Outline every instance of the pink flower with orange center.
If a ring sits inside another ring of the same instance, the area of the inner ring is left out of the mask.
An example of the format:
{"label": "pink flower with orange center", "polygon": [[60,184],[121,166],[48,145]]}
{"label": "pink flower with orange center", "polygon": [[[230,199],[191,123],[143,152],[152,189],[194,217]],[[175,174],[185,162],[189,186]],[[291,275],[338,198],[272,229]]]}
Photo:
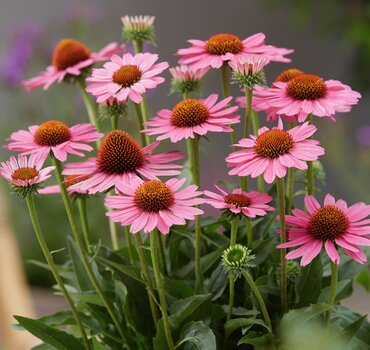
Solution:
{"label": "pink flower with orange center", "polygon": [[82,124],[78,124],[70,128],[63,122],[55,120],[50,120],[38,125],[30,126],[28,131],[22,130],[12,133],[8,139],[9,144],[4,147],[13,151],[22,152],[21,155],[34,154],[39,154],[44,161],[51,152],[56,158],[62,162],[66,161],[68,153],[81,157],[85,155],[80,151],[90,151],[94,148],[86,144],[94,142],[104,136],[102,133],[97,133],[96,127],[88,123]]}
{"label": "pink flower with orange center", "polygon": [[86,90],[96,97],[98,103],[103,103],[113,98],[120,102],[129,100],[139,104],[142,100],[142,95],[149,89],[153,89],[158,85],[164,82],[164,78],[157,76],[169,67],[168,62],[155,63],[158,59],[158,54],[142,53],[134,55],[127,53],[122,56],[114,55],[111,57],[110,61],[104,64],[103,68],[99,68],[93,69],[92,76],[86,79],[92,84],[87,86]]}
{"label": "pink flower with orange center", "polygon": [[205,198],[205,203],[209,204],[215,208],[224,210],[228,210],[235,214],[241,214],[245,216],[250,218],[254,218],[257,216],[265,216],[268,211],[274,211],[275,209],[267,204],[269,202],[272,200],[272,197],[266,194],[254,191],[250,192],[246,192],[240,189],[235,189],[230,194],[226,192],[219,187],[215,185],[218,190],[220,194],[209,191],[204,191],[204,195],[210,198]]}
{"label": "pink flower with orange center", "polygon": [[195,216],[203,214],[203,211],[195,206],[205,202],[203,198],[196,198],[203,193],[197,190],[197,185],[191,185],[179,190],[187,179],[171,179],[165,182],[157,180],[152,180],[144,181],[136,176],[132,181],[121,186],[121,190],[124,196],[110,196],[106,198],[105,205],[116,210],[109,211],[105,214],[114,222],[118,222],[123,226],[130,225],[130,232],[136,233],[143,229],[147,234],[156,228],[163,234],[168,234],[171,226],[176,225],[185,225],[187,220],[194,220]]}
{"label": "pink flower with orange center", "polygon": [[46,90],[55,82],[61,83],[68,75],[76,77],[80,76],[83,70],[98,62],[107,60],[114,54],[121,54],[125,49],[126,45],[119,45],[116,43],[111,43],[98,52],[96,53],[91,52],[85,45],[76,40],[67,38],[68,39],[62,39],[56,46],[53,53],[52,64],[44,71],[37,76],[28,80],[21,82],[27,92],[42,86]]}
{"label": "pink flower with orange center", "polygon": [[258,130],[258,136],[252,135],[248,138],[242,138],[236,146],[243,147],[244,149],[231,153],[226,159],[228,167],[235,167],[229,171],[229,175],[248,176],[254,178],[262,174],[267,183],[272,183],[276,177],[281,178],[285,177],[288,168],[297,168],[303,170],[307,170],[307,165],[306,161],[313,161],[318,159],[318,157],[324,154],[324,149],[320,147],[318,141],[309,139],[317,129],[315,126],[305,123],[286,131],[283,129],[281,119],[278,126],[271,129],[264,127]]}
{"label": "pink flower with orange center", "polygon": [[233,129],[228,125],[239,123],[241,117],[234,113],[238,110],[238,106],[228,106],[233,97],[229,97],[217,103],[218,95],[213,94],[204,100],[190,98],[183,100],[176,105],[172,110],[164,109],[158,112],[156,117],[152,118],[144,124],[150,128],[141,131],[151,136],[157,136],[158,141],[170,138],[171,142],[177,142],[183,139],[193,138],[197,135],[203,136],[208,132],[231,132]]}
{"label": "pink flower with orange center", "polygon": [[322,207],[313,196],[305,196],[305,205],[307,212],[297,209],[292,210],[293,215],[286,215],[286,224],[292,227],[287,230],[288,242],[276,246],[279,248],[296,248],[285,256],[287,260],[294,259],[301,257],[301,266],[307,265],[318,255],[324,246],[326,252],[333,263],[339,264],[340,260],[340,256],[338,252],[338,248],[342,248],[346,254],[361,264],[367,261],[366,255],[361,250],[358,246],[370,246],[370,231],[369,220],[364,220],[370,213],[370,206],[361,202],[348,207],[346,202],[342,200],[335,201],[333,195],[327,194],[324,201],[324,205]]}
{"label": "pink flower with orange center", "polygon": [[113,187],[122,192],[122,186],[128,183],[135,178],[141,176],[147,179],[157,180],[157,176],[172,176],[180,174],[181,165],[173,164],[169,163],[184,158],[183,154],[177,151],[166,152],[157,154],[150,154],[159,144],[159,141],[142,148],[133,137],[127,133],[120,130],[114,130],[106,135],[99,148],[97,157],[93,157],[83,162],[72,163],[66,164],[63,173],[65,175],[74,175],[89,176],[89,178],[70,186],[70,190],[86,191],[90,194],[94,194],[98,192],[104,192]]}
{"label": "pink flower with orange center", "polygon": [[18,155],[18,159],[12,156],[9,160],[5,162],[1,162],[0,169],[0,175],[5,179],[14,185],[18,187],[30,187],[45,181],[51,177],[50,173],[56,168],[52,166],[42,169],[44,163],[44,159],[38,154],[33,154],[28,158],[22,155]]}
{"label": "pink flower with orange center", "polygon": [[236,35],[226,33],[222,33],[211,36],[207,41],[197,40],[188,40],[192,47],[178,50],[176,55],[183,56],[179,61],[180,64],[188,65],[195,69],[208,67],[219,68],[233,57],[241,57],[246,55],[263,56],[267,57],[270,61],[283,62],[290,62],[290,60],[284,56],[291,53],[295,50],[275,47],[271,45],[265,45],[265,35],[262,33],[255,34],[242,40]]}

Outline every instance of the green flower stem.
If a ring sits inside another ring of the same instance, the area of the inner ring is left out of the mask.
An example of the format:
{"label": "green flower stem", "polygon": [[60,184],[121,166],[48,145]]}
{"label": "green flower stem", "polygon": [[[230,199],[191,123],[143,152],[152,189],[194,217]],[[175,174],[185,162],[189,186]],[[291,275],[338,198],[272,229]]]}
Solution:
{"label": "green flower stem", "polygon": [[152,282],[149,271],[148,263],[144,252],[142,239],[141,238],[140,233],[135,233],[137,234],[134,234],[137,252],[138,252],[140,262],[142,271],[147,287],[149,302],[154,323],[155,327],[157,327],[157,323],[159,319],[158,311],[155,299],[155,295]]}
{"label": "green flower stem", "polygon": [[168,344],[169,350],[173,350],[175,349],[171,331],[168,314],[166,301],[165,296],[165,291],[160,269],[158,257],[159,251],[157,235],[159,234],[157,230],[153,230],[150,234],[150,238],[151,254],[153,266],[154,274],[160,302],[160,307],[162,315],[163,323],[166,339]]}
{"label": "green flower stem", "polygon": [[[308,195],[313,195],[314,193],[314,175],[313,162],[311,161],[307,161],[307,167],[308,165],[307,174],[307,187],[306,191]],[[312,114],[311,114],[308,116],[309,124],[312,124],[313,118]]]}
{"label": "green flower stem", "polygon": [[[331,306],[334,306],[337,288],[338,280],[339,265],[334,263],[330,260],[331,266],[331,282],[329,298],[328,304]],[[326,318],[326,323],[327,327],[329,327],[331,322],[332,309],[331,309],[327,311]]]}
{"label": "green flower stem", "polygon": [[[234,306],[234,296],[235,278],[232,276],[230,276],[229,281],[229,302],[227,316],[227,322],[231,319],[233,306]],[[237,239],[237,235],[239,222],[240,220],[238,216],[237,216],[232,220],[231,224],[230,245],[230,246],[234,246],[236,243]]]}
{"label": "green flower stem", "polygon": [[[222,80],[222,88],[223,98],[227,98],[230,94],[230,69],[227,63],[224,63],[221,68]],[[230,133],[231,135],[231,144],[233,145],[237,143],[237,138],[235,130],[233,125],[229,126],[234,130]],[[233,150],[237,150],[235,146],[233,146]]]}
{"label": "green flower stem", "polygon": [[290,214],[292,209],[294,192],[294,182],[295,172],[295,168],[289,168],[287,174],[287,185],[286,208],[286,214]]}
{"label": "green flower stem", "polygon": [[84,245],[77,227],[77,225],[73,214],[72,207],[65,185],[63,182],[61,162],[52,156],[52,161],[56,168],[55,173],[65,207],[68,218],[72,231],[75,240],[85,268],[89,278],[97,293],[99,298],[100,298],[108,312],[123,341],[126,345],[126,347],[130,350],[131,348],[128,343],[126,335],[121,323],[117,317],[108,297],[105,295],[104,291],[100,285],[94,273],[88,257],[84,248]]}
{"label": "green flower stem", "polygon": [[270,332],[272,332],[272,326],[270,318],[264,301],[262,296],[259,291],[258,288],[249,273],[250,272],[245,271],[244,270],[243,275],[248,283],[253,293],[257,299],[259,303],[263,317],[265,322],[269,328]]}
{"label": "green flower stem", "polygon": [[246,218],[247,234],[247,246],[250,248],[254,238],[253,235],[252,223],[250,219],[248,218]]}
{"label": "green flower stem", "polygon": [[[258,131],[260,126],[258,113],[253,110],[251,112],[251,116],[253,133],[254,135],[258,135]],[[264,180],[263,175],[259,175],[257,179],[258,185],[258,190],[260,193],[264,193],[265,192],[264,185]]]}
{"label": "green flower stem", "polygon": [[160,266],[162,273],[166,274],[167,273],[166,262],[165,258],[164,247],[163,245],[164,243],[161,235],[157,235],[158,239],[159,254],[159,258]]}
{"label": "green flower stem", "polygon": [[67,290],[64,284],[62,279],[59,274],[56,266],[54,262],[51,254],[48,248],[42,232],[38,217],[35,206],[34,199],[32,196],[27,196],[26,201],[31,219],[37,239],[53,275],[70,308],[77,325],[80,331],[82,339],[86,349],[90,350],[92,349],[81,320],[72,299]]}
{"label": "green flower stem", "polygon": [[141,40],[134,40],[133,43],[135,54],[143,52],[143,41]]}
{"label": "green flower stem", "polygon": [[242,135],[246,138],[249,137],[250,133],[250,128],[252,112],[252,97],[253,97],[252,93],[252,89],[251,89],[246,86],[245,87],[245,97],[246,103],[245,118],[244,131],[244,135]]}
{"label": "green flower stem", "polygon": [[111,128],[112,130],[116,130],[118,129],[119,119],[117,115],[115,115],[111,117]]}
{"label": "green flower stem", "polygon": [[[197,135],[194,139],[188,138],[187,143],[188,156],[190,164],[190,168],[192,176],[192,182],[200,188],[200,174],[199,151],[199,138]],[[201,218],[198,214],[195,218],[195,273],[195,280],[196,278],[195,287],[195,292],[198,293],[201,289],[203,279],[201,270],[200,259],[201,251],[200,253],[201,245]]]}
{"label": "green flower stem", "polygon": [[131,234],[128,226],[124,226],[124,234],[126,239],[126,243],[127,245],[130,262],[132,264],[134,264],[134,261],[133,248],[134,250],[131,239]]}
{"label": "green flower stem", "polygon": [[143,122],[144,124],[143,114],[140,105],[133,103],[135,108],[136,113],[138,118],[138,121],[139,131],[141,139],[141,145],[144,147],[149,144],[149,142],[148,135],[140,132],[144,127]]}
{"label": "green flower stem", "polygon": [[82,230],[84,237],[86,247],[89,254],[93,253],[92,252],[89,227],[86,209],[86,198],[83,194],[77,198],[77,204],[79,212],[79,214],[81,222]]}
{"label": "green flower stem", "polygon": [[[97,106],[95,102],[93,101],[92,97],[86,90],[86,85],[85,81],[86,80],[80,79],[78,81],[82,97],[87,111],[90,123],[94,125],[99,132],[100,129],[97,117]],[[100,138],[99,140],[96,141],[97,147],[99,147],[101,142]]]}
{"label": "green flower stem", "polygon": [[[280,178],[276,177],[276,184],[278,196],[279,209],[280,221],[280,243],[286,243],[286,233],[285,210],[285,206],[284,183],[284,178]],[[280,255],[281,273],[280,277],[281,299],[281,305],[283,313],[287,312],[287,268],[285,256],[286,254],[286,249],[280,249]]]}

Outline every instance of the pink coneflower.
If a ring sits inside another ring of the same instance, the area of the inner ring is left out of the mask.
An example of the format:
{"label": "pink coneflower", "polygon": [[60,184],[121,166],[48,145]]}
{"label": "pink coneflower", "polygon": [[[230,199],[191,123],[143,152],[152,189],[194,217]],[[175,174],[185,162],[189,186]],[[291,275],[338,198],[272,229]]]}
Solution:
{"label": "pink coneflower", "polygon": [[[70,189],[71,186],[86,180],[90,178],[90,176],[73,175],[69,175],[64,178],[64,183],[68,192],[69,195],[74,194],[87,194],[87,193],[86,189],[85,191],[75,188],[76,189]],[[52,194],[56,194],[60,193],[60,189],[59,185],[51,185],[43,188],[39,190],[39,194],[45,195]]]}
{"label": "pink coneflower", "polygon": [[178,81],[183,82],[189,82],[198,81],[202,79],[209,70],[209,68],[195,69],[185,65],[181,65],[175,67],[169,68],[169,70],[173,78]]}
{"label": "pink coneflower", "polygon": [[67,155],[72,154],[83,158],[84,154],[80,151],[90,151],[94,149],[86,144],[97,140],[104,136],[102,133],[97,133],[96,127],[88,123],[82,124],[78,124],[70,128],[63,122],[55,120],[50,120],[38,125],[30,126],[28,131],[22,130],[12,133],[8,139],[9,143],[5,148],[14,151],[22,152],[23,155],[37,153],[45,160],[51,151],[58,160],[63,162],[67,159]]}
{"label": "pink coneflower", "polygon": [[205,198],[205,203],[212,205],[215,208],[224,210],[228,210],[235,214],[241,214],[247,217],[254,218],[257,216],[262,216],[266,215],[268,211],[274,211],[274,208],[266,204],[271,201],[272,197],[266,194],[254,191],[252,192],[245,192],[241,189],[237,189],[233,190],[231,194],[227,193],[219,187],[215,185],[215,186],[221,194],[216,193],[209,191],[204,191],[204,194],[211,198]]}
{"label": "pink coneflower", "polygon": [[157,176],[168,176],[179,175],[182,166],[170,163],[184,157],[180,152],[174,151],[155,154],[150,154],[160,143],[156,142],[143,148],[139,145],[133,137],[125,132],[118,130],[114,130],[107,134],[100,146],[97,157],[90,158],[83,162],[66,164],[63,174],[68,175],[80,174],[82,176],[88,176],[90,177],[86,180],[70,186],[70,190],[88,191],[91,195],[100,192],[104,192],[114,186],[122,193],[121,186],[139,176],[149,179],[157,179]]}
{"label": "pink coneflower", "polygon": [[237,106],[228,106],[232,98],[231,96],[217,103],[218,94],[212,94],[206,100],[201,100],[189,98],[180,102],[171,110],[165,109],[158,112],[156,117],[151,118],[145,125],[151,127],[142,131],[150,135],[158,135],[157,140],[162,140],[170,138],[171,142],[177,142],[185,138],[194,138],[196,134],[203,136],[209,131],[216,132],[231,132],[232,128],[228,125],[238,123],[241,116],[234,114],[238,108]]}
{"label": "pink coneflower", "polygon": [[50,172],[56,168],[52,166],[42,169],[44,163],[44,159],[37,154],[33,154],[28,158],[23,155],[19,155],[17,160],[13,155],[7,162],[1,162],[0,171],[0,175],[8,181],[14,185],[18,187],[30,187],[40,183],[50,178],[51,177]]}
{"label": "pink coneflower", "polygon": [[148,89],[152,89],[164,82],[165,78],[156,76],[164,71],[168,67],[168,63],[164,62],[155,64],[158,59],[158,54],[142,53],[134,55],[127,53],[121,57],[117,55],[113,55],[110,61],[104,64],[103,68],[93,69],[92,76],[86,79],[92,84],[87,86],[86,90],[96,97],[98,103],[102,103],[114,97],[119,102],[125,101],[129,99],[135,103],[140,103],[142,100],[142,95]]}
{"label": "pink coneflower", "polygon": [[318,117],[328,117],[335,122],[334,114],[337,112],[346,112],[350,111],[351,107],[356,104],[361,96],[358,92],[354,91],[348,86],[336,80],[331,80],[325,81],[317,75],[309,74],[300,74],[287,82],[278,81],[273,83],[272,88],[258,88],[256,91],[257,100],[256,98],[253,105],[256,110],[264,110],[271,113],[271,111],[280,116],[293,117],[297,117],[299,122],[304,122],[310,113]]}
{"label": "pink coneflower", "polygon": [[186,178],[180,180],[176,179],[171,179],[166,182],[155,180],[144,181],[137,177],[132,179],[131,183],[122,185],[121,188],[125,196],[111,196],[106,198],[105,203],[106,207],[117,209],[106,213],[112,221],[121,223],[122,226],[131,225],[130,232],[136,233],[143,229],[146,233],[150,232],[156,228],[163,234],[168,234],[169,230],[172,225],[185,225],[186,219],[190,220],[194,220],[195,216],[203,214],[202,210],[193,206],[204,203],[203,198],[195,198],[203,193],[197,190],[197,185],[192,185],[188,186],[179,191],[180,187],[185,183]]}
{"label": "pink coneflower", "polygon": [[367,261],[366,255],[360,249],[357,245],[366,246],[370,246],[370,231],[369,220],[364,220],[370,213],[370,206],[360,202],[348,207],[346,202],[342,200],[335,201],[333,195],[327,194],[324,201],[324,205],[322,207],[313,196],[305,195],[305,206],[308,213],[298,209],[292,209],[293,215],[287,215],[286,220],[287,224],[292,227],[288,229],[288,242],[276,246],[279,248],[289,248],[302,246],[286,254],[286,259],[294,259],[302,256],[300,264],[304,266],[310,263],[320,252],[324,244],[324,246],[329,257],[335,264],[339,264],[340,258],[338,251],[339,247],[343,248],[346,254],[358,262],[363,263]]}
{"label": "pink coneflower", "polygon": [[293,52],[294,50],[282,48],[278,48],[270,45],[265,45],[265,35],[262,33],[255,34],[242,40],[234,34],[221,33],[210,37],[207,41],[195,40],[189,40],[188,42],[193,45],[189,48],[177,50],[177,55],[184,56],[179,61],[180,64],[184,64],[192,66],[194,68],[207,68],[205,67],[219,68],[233,56],[240,57],[245,55],[266,56],[270,61],[285,62],[290,62],[290,60],[284,56]]}
{"label": "pink coneflower", "polygon": [[236,168],[229,171],[229,175],[249,176],[253,178],[263,174],[264,178],[267,183],[272,183],[276,177],[282,178],[286,175],[287,169],[292,167],[303,170],[307,169],[306,161],[313,161],[318,159],[318,157],[324,154],[324,149],[318,145],[319,141],[307,139],[316,132],[316,127],[307,123],[298,126],[286,131],[282,127],[281,119],[278,126],[271,129],[264,127],[258,130],[258,136],[252,135],[248,138],[241,139],[236,146],[247,148],[232,153],[226,158],[227,166]]}
{"label": "pink coneflower", "polygon": [[54,50],[51,66],[47,67],[46,71],[41,72],[38,76],[22,82],[25,91],[30,91],[43,85],[44,90],[48,89],[55,82],[61,83],[68,75],[76,77],[81,75],[82,71],[87,68],[98,62],[107,60],[114,54],[122,53],[125,49],[125,45],[119,45],[116,43],[111,43],[98,52],[97,53],[93,53],[83,44],[73,39],[62,39],[57,45]]}

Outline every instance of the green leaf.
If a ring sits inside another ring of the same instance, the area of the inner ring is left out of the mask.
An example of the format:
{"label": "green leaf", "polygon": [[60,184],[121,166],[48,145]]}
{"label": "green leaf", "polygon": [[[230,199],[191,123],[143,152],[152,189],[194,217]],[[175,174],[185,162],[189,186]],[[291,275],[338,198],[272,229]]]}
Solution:
{"label": "green leaf", "polygon": [[282,320],[283,324],[285,322],[293,324],[304,324],[310,321],[316,317],[326,312],[332,308],[330,305],[326,304],[312,304],[311,306],[299,309],[290,310],[287,314],[285,314]]}
{"label": "green leaf", "polygon": [[296,293],[297,297],[297,305],[301,307],[316,303],[320,294],[321,290],[321,286],[323,273],[323,268],[320,256],[318,256],[307,266],[302,268],[300,277],[298,279],[295,288]]}
{"label": "green leaf", "polygon": [[216,350],[216,340],[215,336],[213,332],[209,327],[205,326],[203,322],[199,321],[197,322],[192,322],[188,323],[183,327],[180,335],[180,339],[181,339],[178,343],[175,348],[177,348],[183,344],[185,344],[183,350]]}
{"label": "green leaf", "polygon": [[102,262],[106,265],[110,266],[117,270],[134,279],[139,282],[144,283],[144,281],[141,277],[141,273],[139,268],[135,266],[131,266],[117,263],[113,261],[104,258],[98,257],[97,258],[98,260]]}
{"label": "green leaf", "polygon": [[370,293],[370,272],[367,266],[364,270],[363,270],[356,276],[355,281],[359,284],[369,293]]}
{"label": "green leaf", "polygon": [[57,327],[63,325],[69,325],[74,324],[76,323],[72,313],[68,308],[68,310],[60,311],[40,318],[37,320],[49,326]]}
{"label": "green leaf", "polygon": [[228,321],[225,325],[225,328],[226,338],[228,338],[230,334],[238,328],[247,327],[251,328],[251,326],[256,325],[262,326],[268,330],[269,330],[268,326],[265,323],[265,322],[259,319],[249,318],[235,318],[237,319],[232,319]]}
{"label": "green leaf", "polygon": [[271,252],[272,248],[276,243],[275,242],[276,238],[275,237],[271,237],[267,239],[262,241],[258,240],[254,242],[251,248],[256,257],[253,261],[253,263],[257,266],[263,263],[268,257]]}
{"label": "green leaf", "polygon": [[59,350],[84,350],[85,348],[79,340],[73,336],[67,333],[46,325],[39,321],[19,316],[14,316],[17,321],[27,330],[35,336],[43,341]]}
{"label": "green leaf", "polygon": [[43,343],[41,344],[36,346],[31,349],[32,350],[55,350],[55,348],[47,344]]}
{"label": "green leaf", "polygon": [[223,269],[223,267],[221,263],[217,266],[217,267],[212,273],[208,283],[208,287],[209,291],[213,294],[212,301],[213,301],[221,297],[226,287],[228,278]]}
{"label": "green leaf", "polygon": [[338,336],[342,338],[346,343],[349,343],[356,334],[357,332],[361,327],[367,319],[367,315],[364,315],[357,320],[350,324],[340,332]]}
{"label": "green leaf", "polygon": [[244,344],[248,344],[253,345],[255,350],[262,350],[273,349],[274,342],[274,336],[271,334],[267,334],[261,335],[255,332],[250,332],[238,341],[238,345]]}

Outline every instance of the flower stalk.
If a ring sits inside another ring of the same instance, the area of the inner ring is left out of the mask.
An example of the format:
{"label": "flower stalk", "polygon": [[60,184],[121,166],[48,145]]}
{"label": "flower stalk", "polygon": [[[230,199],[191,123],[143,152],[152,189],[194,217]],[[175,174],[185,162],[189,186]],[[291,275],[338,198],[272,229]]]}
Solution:
{"label": "flower stalk", "polygon": [[91,244],[89,227],[86,209],[86,197],[82,195],[77,198],[77,203],[81,224],[82,230],[84,237],[86,247],[89,254],[92,254],[92,249]]}
{"label": "flower stalk", "polygon": [[[335,262],[330,261],[331,271],[331,281],[329,297],[328,304],[332,307],[334,306],[336,295],[338,282],[339,264],[333,263]],[[326,316],[326,326],[329,327],[331,322],[332,310],[333,309],[331,309],[327,311]]]}

